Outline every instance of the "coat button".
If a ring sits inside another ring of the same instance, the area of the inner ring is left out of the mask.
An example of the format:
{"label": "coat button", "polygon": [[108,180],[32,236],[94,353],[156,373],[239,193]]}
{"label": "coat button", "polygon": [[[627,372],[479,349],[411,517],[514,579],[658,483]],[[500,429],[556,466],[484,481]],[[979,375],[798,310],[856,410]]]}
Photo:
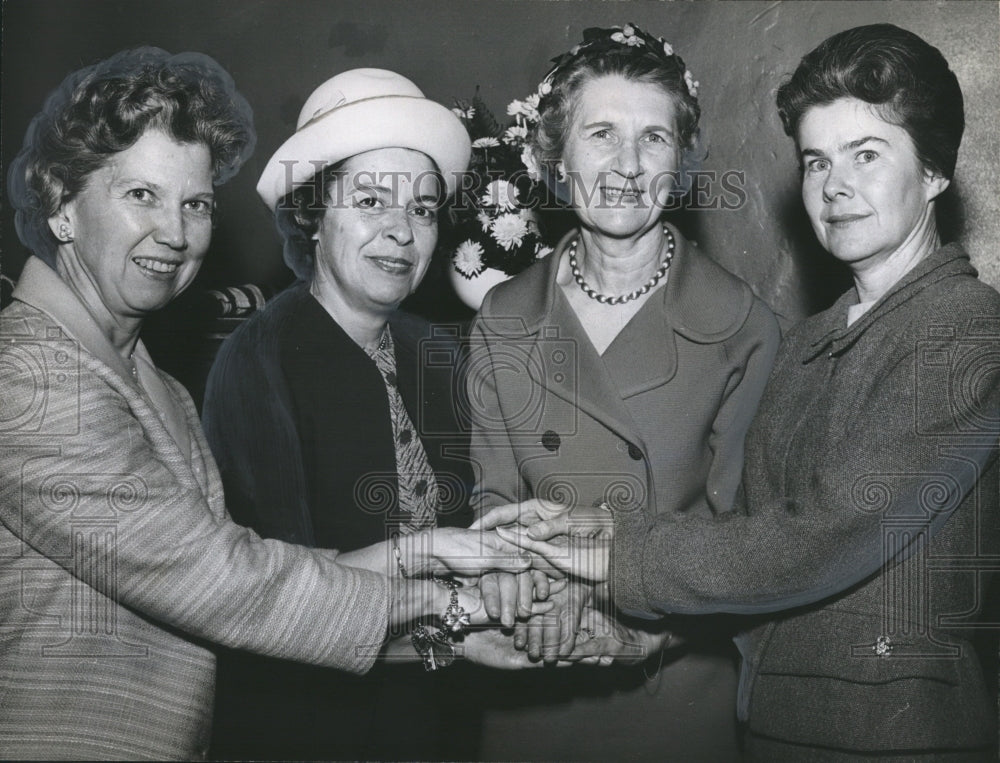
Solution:
{"label": "coat button", "polygon": [[547,430],[542,437],[541,443],[548,451],[555,452],[560,446],[561,440],[558,434],[551,430]]}
{"label": "coat button", "polygon": [[628,443],[628,452],[630,457],[634,460],[642,460],[643,456],[642,452],[639,447],[632,443]]}

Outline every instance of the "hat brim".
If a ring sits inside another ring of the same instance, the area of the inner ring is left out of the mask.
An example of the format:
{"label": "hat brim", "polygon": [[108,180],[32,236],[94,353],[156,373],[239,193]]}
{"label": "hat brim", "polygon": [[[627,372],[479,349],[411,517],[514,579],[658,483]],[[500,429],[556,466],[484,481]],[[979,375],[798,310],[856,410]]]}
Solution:
{"label": "hat brim", "polygon": [[298,185],[310,180],[322,168],[361,153],[382,148],[399,147],[419,151],[430,157],[442,174],[449,197],[455,192],[460,176],[467,169],[471,153],[471,143],[464,125],[449,109],[429,99],[405,96],[382,96],[349,103],[332,110],[301,128],[280,146],[268,162],[257,185],[257,192],[273,212],[278,202]]}

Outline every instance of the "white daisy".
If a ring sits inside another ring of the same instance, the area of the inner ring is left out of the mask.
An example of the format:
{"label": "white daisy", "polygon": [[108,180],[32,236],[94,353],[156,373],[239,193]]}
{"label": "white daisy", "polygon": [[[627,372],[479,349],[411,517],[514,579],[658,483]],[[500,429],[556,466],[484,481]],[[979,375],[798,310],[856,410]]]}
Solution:
{"label": "white daisy", "polygon": [[457,271],[467,278],[471,278],[477,275],[485,269],[482,259],[484,251],[480,244],[471,240],[467,240],[458,246],[453,257],[453,265]]}
{"label": "white daisy", "polygon": [[481,202],[487,206],[498,207],[512,210],[516,208],[518,203],[519,191],[514,185],[504,180],[495,180],[487,187],[486,192],[481,198]]}
{"label": "white daisy", "polygon": [[527,227],[523,219],[518,214],[505,214],[498,217],[493,221],[491,229],[493,236],[499,245],[505,249],[510,250],[521,245],[524,237],[528,234]]}
{"label": "white daisy", "polygon": [[484,138],[479,138],[473,141],[471,145],[473,149],[484,149],[497,147],[501,144],[498,139],[493,137],[482,137]]}
{"label": "white daisy", "polygon": [[508,144],[517,145],[522,145],[527,138],[527,128],[522,125],[515,125],[508,128],[503,135],[503,141]]}

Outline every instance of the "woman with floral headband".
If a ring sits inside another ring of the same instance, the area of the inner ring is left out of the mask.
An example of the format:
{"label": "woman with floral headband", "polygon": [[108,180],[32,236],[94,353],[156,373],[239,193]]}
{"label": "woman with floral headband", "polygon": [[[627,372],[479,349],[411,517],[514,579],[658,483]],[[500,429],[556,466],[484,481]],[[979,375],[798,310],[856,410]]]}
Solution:
{"label": "woman with floral headband", "polygon": [[[683,193],[684,170],[693,162],[700,111],[695,80],[668,43],[629,24],[622,28],[585,30],[583,42],[559,58],[529,103],[537,101],[538,119],[529,138],[528,167],[577,213],[578,224],[546,259],[488,293],[474,327],[469,396],[474,421],[473,456],[480,473],[474,497],[479,512],[528,496],[583,505],[606,504],[656,517],[682,515],[709,518],[730,508],[740,479],[745,433],[763,390],[780,337],[774,316],[745,283],[690,244],[664,216]],[[481,753],[487,758],[630,759],[670,754],[689,759],[727,759],[737,755],[732,695],[735,691],[734,655],[702,646],[713,641],[710,627],[686,640],[690,647],[665,650],[681,641],[685,625],[674,620],[637,620],[618,613],[618,660],[643,663],[645,667],[603,672],[582,669],[559,675],[523,673],[498,677],[506,707],[490,709]],[[555,597],[560,609],[515,630],[517,640],[535,659],[554,660],[590,634],[576,634],[582,602],[612,608],[604,593],[575,580]],[[481,584],[488,612],[510,625],[529,597],[530,580],[500,574]],[[598,717],[604,730],[592,734]]]}
{"label": "woman with floral headband", "polygon": [[[728,521],[614,511],[611,554],[598,553],[601,544],[576,538],[590,553],[568,555],[543,540],[572,529],[572,510],[527,530],[524,545],[549,556],[596,581],[611,577],[618,606],[641,612],[767,614],[738,638],[744,660],[739,697],[748,759],[763,761],[996,761],[998,705],[976,649],[978,640],[996,650],[990,592],[1000,541],[997,450],[1000,422],[1000,294],[981,282],[961,245],[943,242],[936,218],[938,200],[953,178],[964,127],[962,87],[941,52],[913,33],[889,24],[873,24],[836,33],[806,55],[777,94],[778,111],[801,163],[801,197],[819,242],[850,269],[855,283],[832,307],[799,323],[784,338],[756,418],[748,431],[743,486]],[[500,508],[482,524],[508,520],[513,513]]]}

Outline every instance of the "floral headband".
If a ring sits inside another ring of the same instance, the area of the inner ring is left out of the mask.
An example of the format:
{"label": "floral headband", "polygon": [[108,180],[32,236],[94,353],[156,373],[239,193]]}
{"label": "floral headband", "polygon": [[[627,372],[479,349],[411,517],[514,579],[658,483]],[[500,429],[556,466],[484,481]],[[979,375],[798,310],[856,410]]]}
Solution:
{"label": "floral headband", "polygon": [[533,181],[541,181],[543,172],[530,147],[525,144],[529,128],[540,121],[539,107],[541,100],[552,92],[552,83],[556,76],[580,55],[582,51],[595,52],[626,50],[633,50],[638,53],[650,55],[667,64],[684,70],[683,78],[689,95],[696,99],[700,83],[694,79],[681,58],[675,54],[672,46],[661,37],[654,37],[631,22],[621,27],[601,28],[593,27],[584,30],[583,41],[565,53],[552,59],[553,66],[540,83],[536,91],[522,100],[514,100],[507,107],[507,114],[516,118],[516,123],[504,135],[504,142],[523,146],[521,160]]}
{"label": "floral headband", "polygon": [[697,98],[699,82],[695,81],[680,57],[675,54],[671,45],[663,37],[655,37],[641,29],[633,23],[627,23],[622,27],[600,28],[594,27],[583,30],[583,41],[565,53],[552,59],[554,65],[542,81],[538,91],[539,96],[547,95],[551,90],[551,84],[556,75],[574,60],[582,51],[595,52],[620,50],[622,46],[657,58],[663,62],[683,68],[683,76],[688,92],[693,98]]}

